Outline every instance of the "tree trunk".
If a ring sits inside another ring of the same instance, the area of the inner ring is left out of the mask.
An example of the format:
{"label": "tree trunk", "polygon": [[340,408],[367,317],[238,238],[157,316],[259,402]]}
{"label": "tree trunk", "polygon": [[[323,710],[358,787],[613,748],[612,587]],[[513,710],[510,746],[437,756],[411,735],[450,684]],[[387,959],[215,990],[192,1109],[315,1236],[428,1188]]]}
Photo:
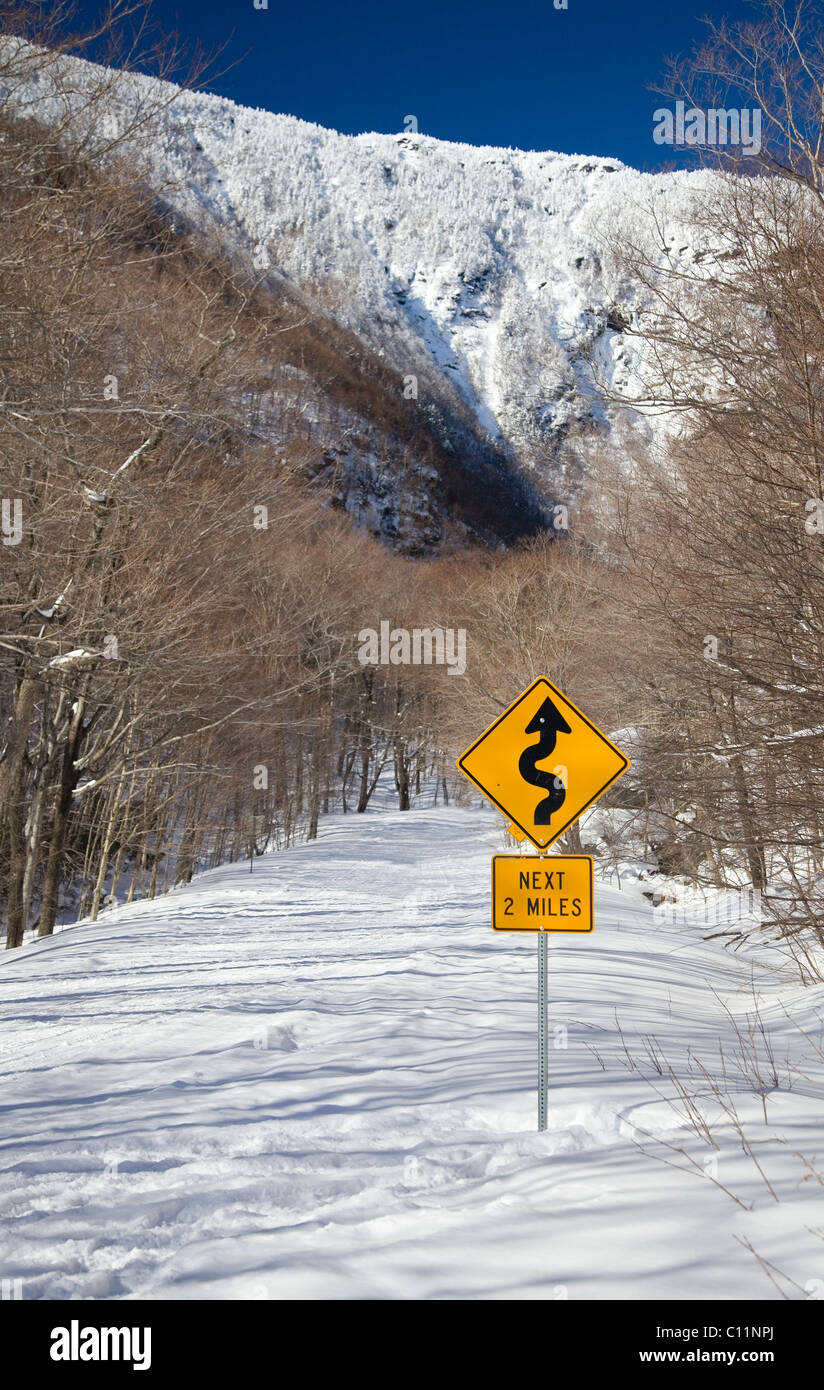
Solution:
{"label": "tree trunk", "polygon": [[370,756],[370,733],[368,727],[364,725],[361,729],[359,744],[360,743],[361,770],[357,810],[358,814],[366,811],[370,795],[369,780]]}
{"label": "tree trunk", "polygon": [[766,863],[763,845],[747,788],[746,773],[741,759],[736,757],[732,761],[732,767],[740,818],[744,839],[744,848],[751,880],[754,888],[762,893],[766,888]]}
{"label": "tree trunk", "polygon": [[85,702],[82,697],[77,699],[71,721],[64,750],[57,799],[54,812],[49,853],[45,877],[38,933],[39,937],[52,935],[57,915],[58,895],[64,861],[66,832],[74,793],[79,777],[76,761],[83,736],[83,716]]}
{"label": "tree trunk", "polygon": [[26,922],[23,915],[23,887],[26,864],[25,839],[25,801],[28,739],[35,703],[36,683],[28,677],[22,677],[16,692],[5,760],[0,769],[0,807],[5,806],[5,818],[9,840],[9,853],[7,907],[7,950],[22,945]]}
{"label": "tree trunk", "polygon": [[410,769],[406,749],[401,741],[396,740],[394,746],[394,763],[395,777],[399,798],[399,810],[406,811],[411,808],[410,789]]}

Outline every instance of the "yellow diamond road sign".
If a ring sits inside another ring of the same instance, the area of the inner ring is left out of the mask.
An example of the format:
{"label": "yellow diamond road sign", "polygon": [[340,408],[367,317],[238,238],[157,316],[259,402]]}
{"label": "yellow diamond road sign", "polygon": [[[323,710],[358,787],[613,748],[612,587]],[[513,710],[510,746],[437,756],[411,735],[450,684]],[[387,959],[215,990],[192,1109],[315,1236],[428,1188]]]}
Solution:
{"label": "yellow diamond road sign", "polygon": [[543,677],[536,680],[458,760],[458,767],[513,823],[518,830],[542,850],[548,847],[631,765],[622,752],[555,687]]}

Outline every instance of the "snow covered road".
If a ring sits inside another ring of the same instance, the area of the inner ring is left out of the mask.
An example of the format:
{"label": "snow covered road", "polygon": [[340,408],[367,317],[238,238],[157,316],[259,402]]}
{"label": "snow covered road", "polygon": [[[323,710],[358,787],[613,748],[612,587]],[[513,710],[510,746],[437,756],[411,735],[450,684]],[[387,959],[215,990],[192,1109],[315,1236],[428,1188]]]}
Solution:
{"label": "snow covered road", "polygon": [[[805,989],[754,955],[742,960],[693,928],[658,925],[636,882],[619,891],[598,883],[592,936],[554,936],[550,943],[550,1128],[536,1134],[536,940],[492,933],[489,924],[489,857],[504,848],[499,818],[482,810],[438,809],[329,817],[317,842],[212,872],[161,900],[138,903],[7,955],[0,961],[0,1274],[21,1281],[25,1298],[776,1298],[780,1295],[745,1242],[774,1266],[789,1298],[824,1298],[824,1094],[823,989]],[[686,1124],[674,1077],[707,1075],[699,1107],[718,1149]],[[741,1135],[711,1090],[719,1077],[741,1123]]]}

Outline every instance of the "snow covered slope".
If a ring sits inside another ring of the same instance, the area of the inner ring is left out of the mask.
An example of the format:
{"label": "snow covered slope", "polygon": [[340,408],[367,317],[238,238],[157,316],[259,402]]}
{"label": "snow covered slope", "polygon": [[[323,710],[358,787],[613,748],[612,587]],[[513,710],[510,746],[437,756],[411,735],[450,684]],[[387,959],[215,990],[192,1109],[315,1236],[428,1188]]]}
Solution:
{"label": "snow covered slope", "polygon": [[[311,293],[340,323],[362,335],[406,376],[418,376],[422,398],[432,373],[450,381],[490,436],[504,444],[558,494],[575,483],[577,438],[615,426],[615,417],[603,403],[601,384],[625,389],[640,366],[637,345],[623,331],[639,308],[638,286],[616,267],[614,235],[623,231],[676,257],[691,254],[685,222],[693,198],[712,198],[714,174],[643,175],[612,160],[454,144],[412,133],[344,136],[288,116],[249,109],[210,94],[183,92],[148,78],[128,77],[110,93],[101,138],[124,124],[138,103],[163,102],[148,145],[142,129],[139,146],[156,187],[192,224],[217,231],[258,266]],[[63,121],[66,109],[80,108],[99,68],[67,59],[27,91],[31,114]],[[665,425],[636,418],[628,428],[644,435]]]}
{"label": "snow covered slope", "polygon": [[[535,940],[493,934],[488,924],[489,854],[502,845],[499,821],[485,810],[438,809],[330,817],[317,843],[209,873],[160,902],[141,902],[5,956],[0,967],[3,1121],[0,1142],[0,1269],[31,1298],[690,1298],[779,1297],[744,1242],[783,1273],[789,1298],[821,1297],[824,1247],[809,1228],[820,1224],[820,1185],[800,1155],[821,1160],[824,1092],[820,1047],[822,991],[799,988],[756,956],[743,961],[690,929],[657,926],[638,886],[598,888],[596,928],[591,938],[557,936],[550,942],[551,1076],[550,1129],[535,1133]],[[696,1091],[717,1149],[687,1123],[677,1081]],[[765,1078],[763,1108],[754,1071]]]}
{"label": "snow covered slope", "polygon": [[236,227],[261,268],[279,269],[303,287],[323,287],[324,299],[340,319],[389,354],[399,369],[414,373],[423,356],[451,378],[491,435],[512,445],[522,461],[558,484],[562,441],[605,426],[609,417],[599,397],[599,382],[626,389],[640,361],[622,331],[638,308],[637,287],[616,268],[613,250],[616,230],[651,239],[653,211],[674,253],[690,251],[682,224],[692,196],[710,197],[713,174],[646,176],[609,160],[454,144],[414,134],[343,136],[293,118],[240,108],[212,96],[181,94],[163,120],[178,120],[189,136],[158,149],[157,167],[176,190],[174,200],[190,220]]}

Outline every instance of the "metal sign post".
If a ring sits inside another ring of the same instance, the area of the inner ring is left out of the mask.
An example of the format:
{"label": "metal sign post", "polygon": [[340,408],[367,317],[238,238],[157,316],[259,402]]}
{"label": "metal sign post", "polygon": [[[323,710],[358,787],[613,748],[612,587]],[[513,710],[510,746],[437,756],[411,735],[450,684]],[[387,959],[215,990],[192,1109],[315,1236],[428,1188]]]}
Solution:
{"label": "metal sign post", "polygon": [[548,996],[548,935],[542,930],[538,934],[538,1020],[539,1066],[538,1121],[538,1132],[547,1131],[548,1119]]}

